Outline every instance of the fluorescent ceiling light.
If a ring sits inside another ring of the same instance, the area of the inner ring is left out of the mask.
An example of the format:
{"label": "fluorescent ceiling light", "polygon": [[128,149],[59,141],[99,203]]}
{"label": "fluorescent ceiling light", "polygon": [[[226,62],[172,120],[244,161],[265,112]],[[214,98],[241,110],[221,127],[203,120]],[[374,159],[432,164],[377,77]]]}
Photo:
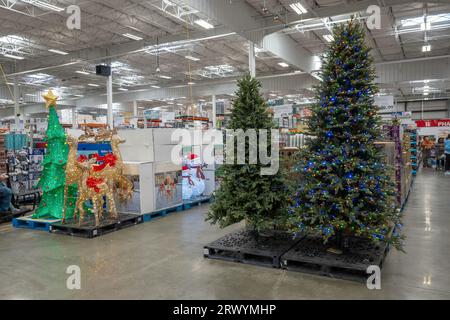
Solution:
{"label": "fluorescent ceiling light", "polygon": [[301,3],[297,2],[299,3],[294,3],[289,6],[299,15],[307,13],[307,10],[303,7]]}
{"label": "fluorescent ceiling light", "polygon": [[65,9],[55,5],[39,0],[32,1],[30,0],[22,0],[22,2],[25,2],[42,8],[57,12],[63,11]]}
{"label": "fluorescent ceiling light", "polygon": [[431,45],[426,45],[422,46],[422,52],[430,52],[431,50]]}
{"label": "fluorescent ceiling light", "polygon": [[95,87],[100,87],[98,86],[100,85],[96,84],[89,83],[88,86]]}
{"label": "fluorescent ceiling light", "polygon": [[85,71],[79,70],[78,70],[74,72],[85,75],[89,75],[90,73]]}
{"label": "fluorescent ceiling light", "polygon": [[60,50],[54,49],[50,49],[47,51],[55,53],[62,55],[66,55],[69,53]]}
{"label": "fluorescent ceiling light", "polygon": [[143,38],[129,33],[125,33],[122,35],[133,40],[140,41],[138,40],[143,40]]}
{"label": "fluorescent ceiling light", "polygon": [[196,83],[192,82],[188,82],[188,85],[194,85]]}
{"label": "fluorescent ceiling light", "polygon": [[431,28],[431,23],[429,22],[425,22],[421,23],[421,31],[423,31],[430,30]]}
{"label": "fluorescent ceiling light", "polygon": [[323,35],[323,37],[327,42],[331,42],[335,39],[334,38],[332,35],[328,34],[327,35]]}
{"label": "fluorescent ceiling light", "polygon": [[187,56],[185,56],[185,58],[193,61],[200,61],[200,59],[189,55]]}
{"label": "fluorescent ceiling light", "polygon": [[159,86],[153,85],[150,87],[157,89],[162,88]]}
{"label": "fluorescent ceiling light", "polygon": [[278,65],[279,65],[284,68],[290,67],[288,66],[290,65],[284,62],[279,62]]}
{"label": "fluorescent ceiling light", "polygon": [[118,88],[118,90],[123,91],[128,91],[128,89],[124,88]]}
{"label": "fluorescent ceiling light", "polygon": [[423,94],[424,96],[428,96],[429,94],[429,92],[424,92]]}
{"label": "fluorescent ceiling light", "polygon": [[213,25],[206,21],[202,19],[199,19],[195,21],[196,24],[206,29],[213,29],[214,27]]}
{"label": "fluorescent ceiling light", "polygon": [[160,78],[167,79],[172,79],[172,77],[164,75],[159,75]]}
{"label": "fluorescent ceiling light", "polygon": [[25,57],[19,56],[18,56],[10,54],[4,53],[3,56],[10,58],[19,60],[23,60],[24,58]]}

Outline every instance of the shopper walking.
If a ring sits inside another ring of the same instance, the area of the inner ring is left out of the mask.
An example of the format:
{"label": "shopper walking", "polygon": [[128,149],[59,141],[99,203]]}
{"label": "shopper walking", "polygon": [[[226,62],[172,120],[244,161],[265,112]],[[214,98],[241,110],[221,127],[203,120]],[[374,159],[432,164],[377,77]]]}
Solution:
{"label": "shopper walking", "polygon": [[445,161],[446,163],[445,156],[445,137],[439,137],[438,142],[437,142],[435,147],[436,161],[437,166],[436,169],[439,170],[445,170]]}
{"label": "shopper walking", "polygon": [[434,147],[434,143],[431,141],[429,137],[425,136],[422,143],[423,157],[423,167],[430,167],[430,164],[429,164],[431,156],[431,151]]}
{"label": "shopper walking", "polygon": [[445,144],[445,173],[446,175],[450,175],[450,134],[449,134],[446,139]]}

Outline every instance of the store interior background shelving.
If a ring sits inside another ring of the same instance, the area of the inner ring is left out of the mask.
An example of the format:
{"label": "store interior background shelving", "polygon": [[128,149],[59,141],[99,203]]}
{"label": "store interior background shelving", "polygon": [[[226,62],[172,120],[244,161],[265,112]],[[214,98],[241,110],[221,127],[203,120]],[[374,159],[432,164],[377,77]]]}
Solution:
{"label": "store interior background shelving", "polygon": [[[80,29],[69,30],[66,25],[69,15],[65,10],[74,1],[9,1],[0,4],[2,27],[0,38],[0,61],[3,71],[0,80],[0,110],[1,126],[5,127],[14,120],[25,122],[46,117],[46,111],[42,104],[42,94],[51,86],[60,97],[59,108],[63,124],[75,126],[85,122],[107,123],[108,119],[108,108],[112,109],[113,118],[110,123],[120,125],[132,118],[143,118],[152,111],[173,112],[177,115],[191,115],[207,117],[212,125],[229,113],[237,79],[250,70],[262,81],[264,95],[267,100],[280,101],[282,105],[308,106],[314,99],[312,88],[317,81],[317,71],[320,67],[319,56],[329,43],[330,28],[335,24],[347,20],[353,13],[363,20],[368,18],[367,8],[370,1],[347,1],[325,0],[299,2],[306,12],[297,11],[294,0],[259,0],[237,1],[224,5],[220,1],[180,0],[118,1],[95,0],[79,3],[81,22]],[[392,95],[395,100],[395,111],[412,113],[412,119],[435,119],[449,117],[449,54],[448,29],[450,25],[450,5],[444,1],[427,2],[417,1],[389,0],[378,3],[381,7],[380,29],[367,30],[367,39],[375,59],[380,95]],[[112,67],[112,85],[109,90],[107,78],[95,74],[95,65],[108,64]],[[219,110],[213,112],[213,102]]]}

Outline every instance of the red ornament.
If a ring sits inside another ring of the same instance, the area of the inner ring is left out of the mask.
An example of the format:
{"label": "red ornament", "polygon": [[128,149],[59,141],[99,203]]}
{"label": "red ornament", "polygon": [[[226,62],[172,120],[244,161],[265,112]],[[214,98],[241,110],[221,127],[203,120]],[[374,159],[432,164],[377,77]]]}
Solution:
{"label": "red ornament", "polygon": [[80,155],[77,159],[78,162],[84,162],[88,160],[88,157],[85,155]]}
{"label": "red ornament", "polygon": [[102,162],[102,164],[94,166],[94,168],[93,168],[95,172],[98,172],[102,170],[108,165],[113,168],[116,164],[117,158],[118,157],[111,153],[109,153],[104,156],[100,156],[97,154],[96,154],[92,156],[98,160],[96,161]]}
{"label": "red ornament", "polygon": [[98,178],[98,179],[91,176],[86,180],[86,184],[89,188],[93,188],[96,193],[99,193],[100,191],[98,185],[104,182],[104,180],[100,178]]}

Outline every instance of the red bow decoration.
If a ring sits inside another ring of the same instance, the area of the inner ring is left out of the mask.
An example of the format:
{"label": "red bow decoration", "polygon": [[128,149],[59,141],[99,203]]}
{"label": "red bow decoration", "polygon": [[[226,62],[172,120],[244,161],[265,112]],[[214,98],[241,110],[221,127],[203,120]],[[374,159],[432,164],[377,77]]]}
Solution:
{"label": "red bow decoration", "polygon": [[87,186],[92,189],[94,189],[95,192],[98,193],[100,192],[98,185],[104,182],[104,180],[100,178],[96,179],[98,178],[92,177],[90,175],[86,181]]}
{"label": "red bow decoration", "polygon": [[88,160],[88,157],[85,155],[80,155],[77,159],[78,162],[84,162]]}
{"label": "red bow decoration", "polygon": [[95,172],[97,172],[103,170],[108,164],[110,167],[114,167],[116,164],[117,158],[118,157],[111,153],[109,153],[104,156],[99,156],[101,155],[95,154],[94,157],[98,160],[96,161],[102,162],[102,164],[94,166],[93,168]]}

